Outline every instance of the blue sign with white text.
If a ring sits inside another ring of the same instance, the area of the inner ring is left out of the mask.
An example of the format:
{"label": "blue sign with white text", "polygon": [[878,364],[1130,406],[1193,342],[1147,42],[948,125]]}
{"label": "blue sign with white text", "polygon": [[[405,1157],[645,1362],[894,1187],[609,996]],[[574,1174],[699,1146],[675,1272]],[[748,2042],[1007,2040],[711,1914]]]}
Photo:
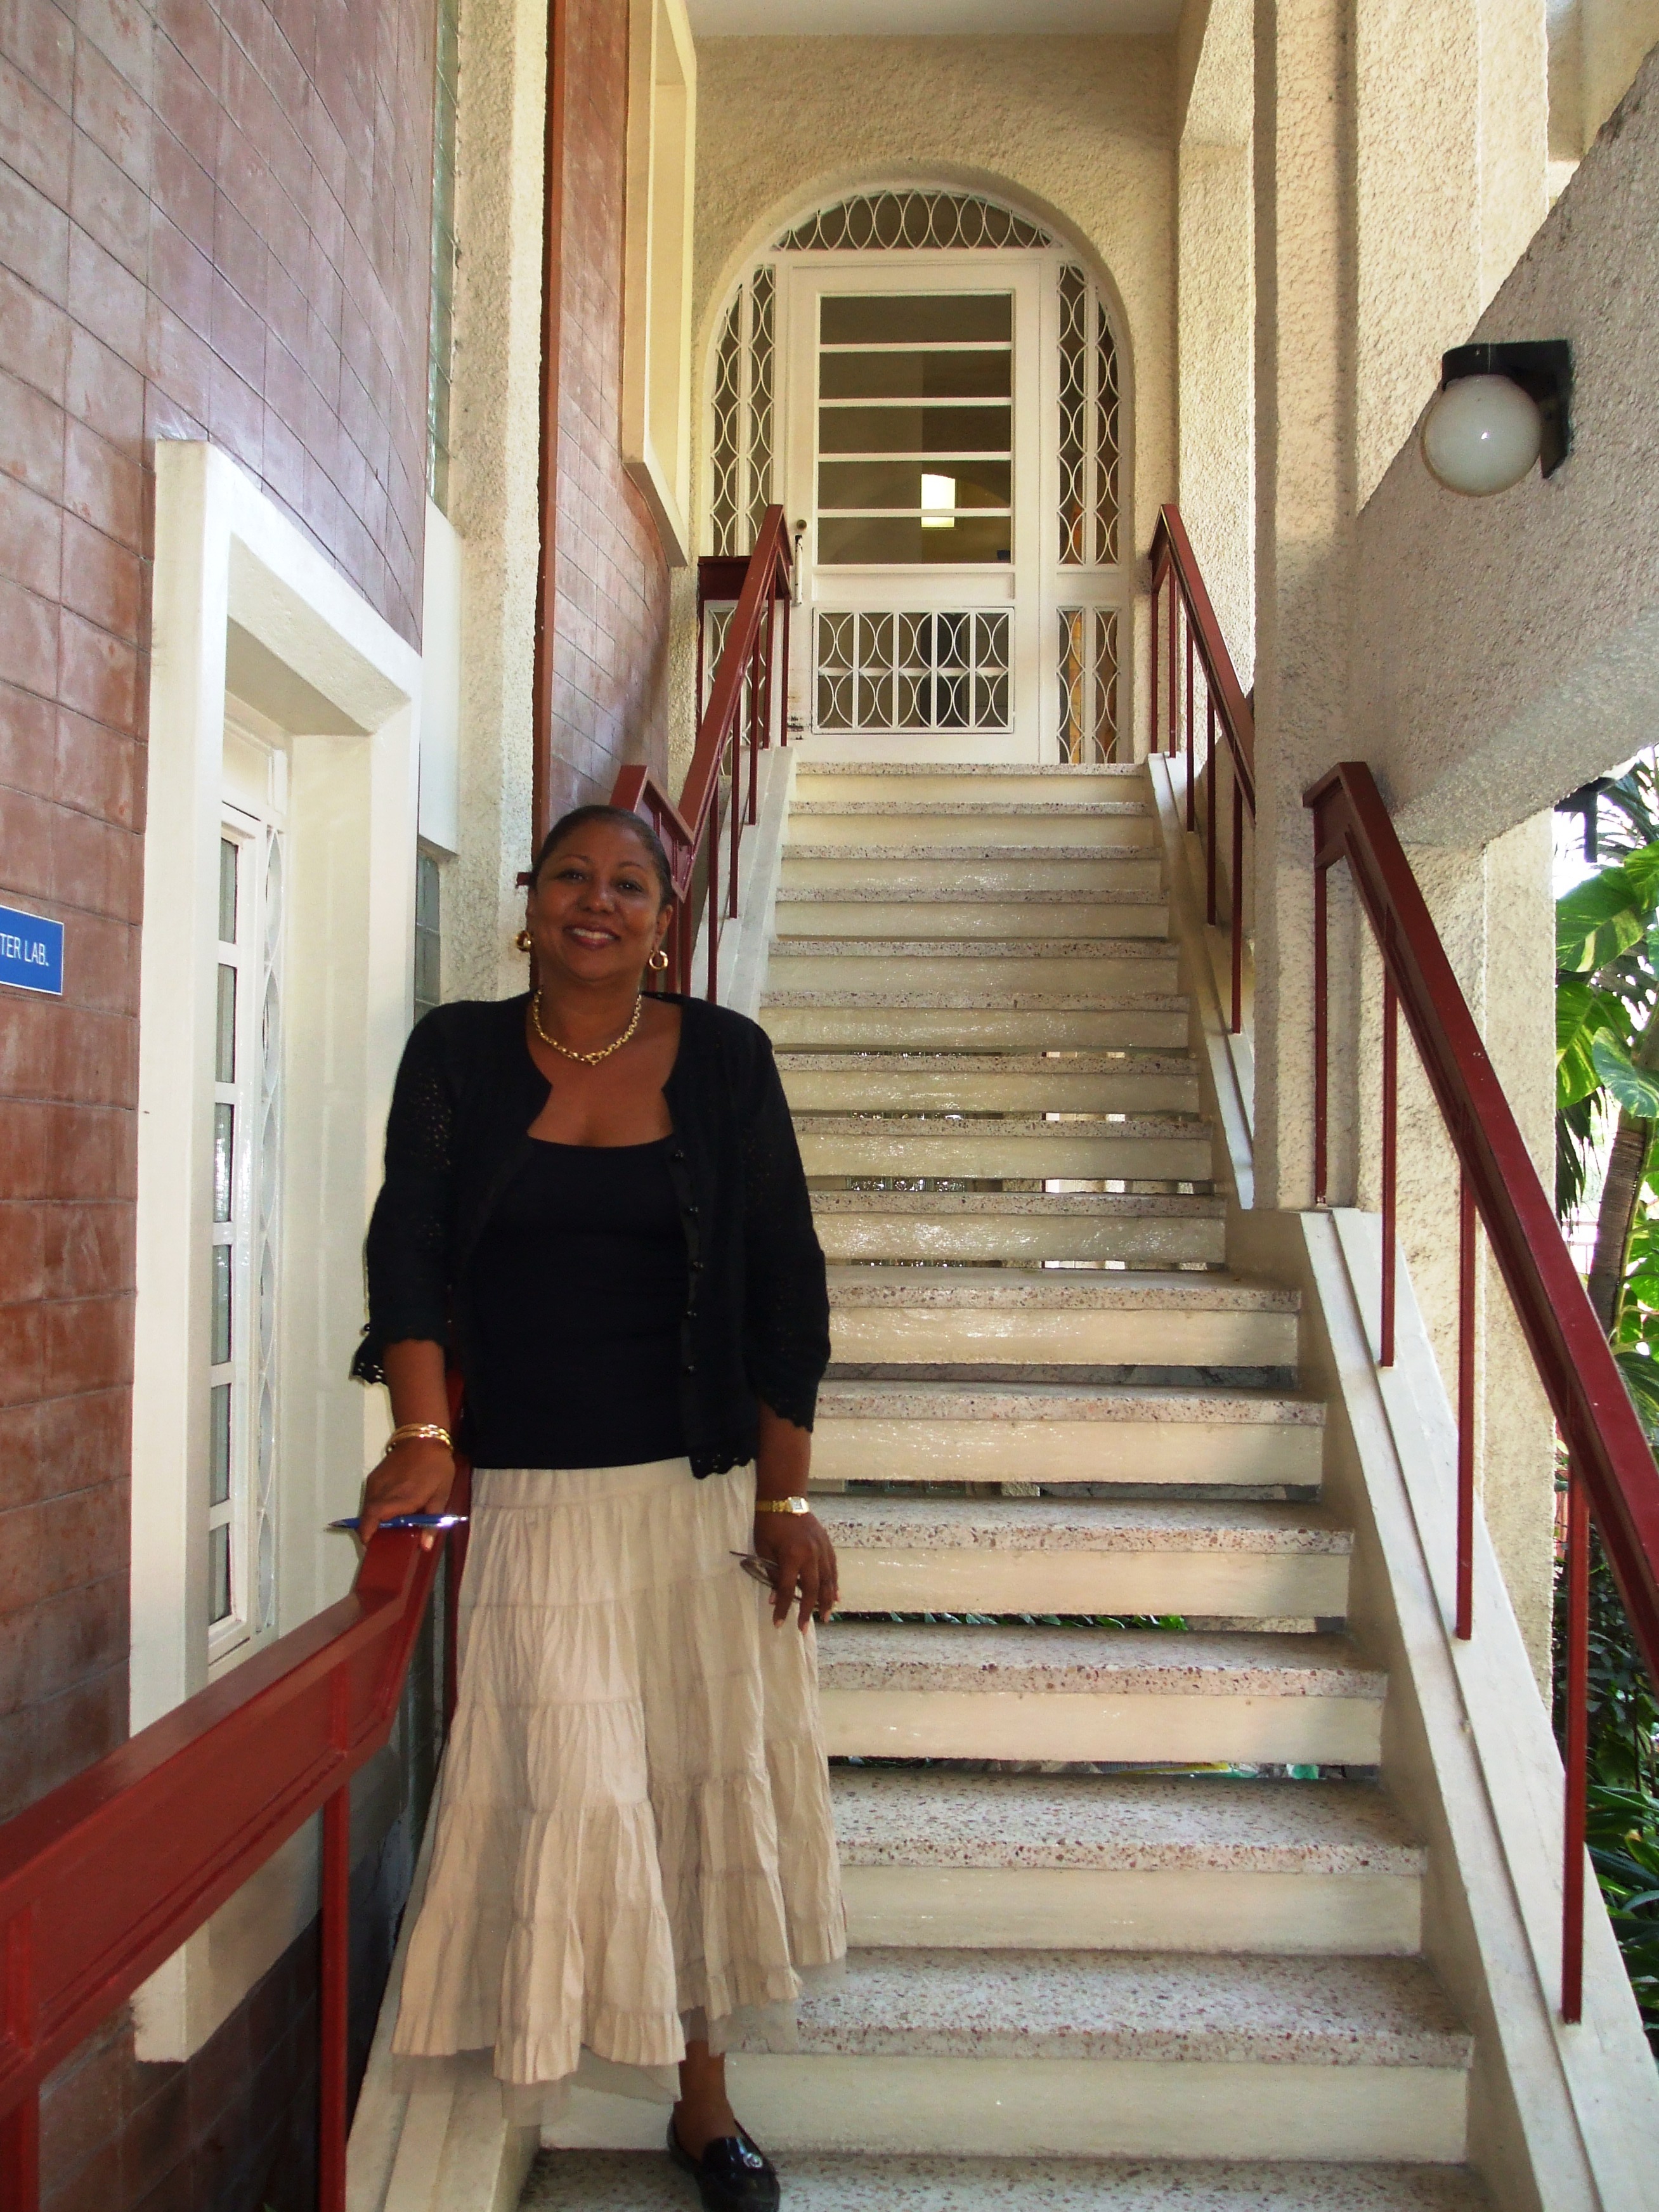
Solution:
{"label": "blue sign with white text", "polygon": [[41,993],[61,995],[64,987],[64,926],[60,922],[0,906],[0,983]]}

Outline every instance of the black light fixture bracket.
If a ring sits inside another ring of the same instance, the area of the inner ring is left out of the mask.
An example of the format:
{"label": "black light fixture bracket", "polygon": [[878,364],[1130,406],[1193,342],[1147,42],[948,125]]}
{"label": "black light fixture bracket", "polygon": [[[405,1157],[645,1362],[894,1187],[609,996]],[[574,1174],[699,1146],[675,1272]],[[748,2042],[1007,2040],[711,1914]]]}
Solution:
{"label": "black light fixture bracket", "polygon": [[1567,340],[1468,343],[1449,350],[1442,356],[1442,390],[1466,377],[1490,374],[1506,376],[1530,396],[1540,407],[1543,427],[1540,465],[1541,476],[1548,478],[1561,465],[1571,451],[1571,347]]}

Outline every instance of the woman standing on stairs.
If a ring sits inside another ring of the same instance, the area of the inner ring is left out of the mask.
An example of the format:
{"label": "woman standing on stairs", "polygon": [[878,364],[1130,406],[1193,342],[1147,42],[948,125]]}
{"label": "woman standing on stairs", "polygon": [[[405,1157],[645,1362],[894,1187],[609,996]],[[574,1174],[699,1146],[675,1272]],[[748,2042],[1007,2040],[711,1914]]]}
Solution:
{"label": "woman standing on stairs", "polygon": [[[386,1178],[368,1237],[369,1321],[353,1372],[389,1384],[395,1431],[364,1492],[363,1538],[391,1516],[443,1508],[454,1476],[444,1370],[458,1364],[465,1391],[459,1444],[475,1467],[457,1711],[443,1771],[429,1875],[408,1951],[393,2049],[417,2063],[488,2048],[509,2100],[527,2120],[550,2116],[572,2076],[638,2092],[647,2069],[675,2102],[667,2142],[714,2212],[770,2212],[778,2177],[732,2113],[720,2053],[745,2025],[792,2008],[804,1973],[835,1967],[846,1947],[810,1626],[836,1598],[834,1549],[805,1500],[815,1395],[830,1353],[825,1273],[789,1114],[767,1038],[753,1023],[695,1000],[641,994],[670,925],[672,879],[659,844],[639,818],[602,805],[567,815],[538,854],[520,945],[535,951],[538,988],[514,1000],[441,1006],[410,1036],[387,1124]],[[771,1563],[775,1594],[741,1569],[741,1554]]]}

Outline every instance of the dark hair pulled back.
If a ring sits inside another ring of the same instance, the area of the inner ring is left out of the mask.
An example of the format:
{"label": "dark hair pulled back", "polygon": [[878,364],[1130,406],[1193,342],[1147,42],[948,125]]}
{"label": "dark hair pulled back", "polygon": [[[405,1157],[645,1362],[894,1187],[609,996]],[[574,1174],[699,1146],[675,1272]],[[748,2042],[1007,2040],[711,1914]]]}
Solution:
{"label": "dark hair pulled back", "polygon": [[634,811],[598,802],[574,809],[556,821],[540,844],[531,873],[531,887],[533,891],[544,865],[569,836],[592,823],[606,823],[630,831],[641,845],[658,879],[663,906],[671,902],[674,894],[672,872],[665,848],[648,822]]}

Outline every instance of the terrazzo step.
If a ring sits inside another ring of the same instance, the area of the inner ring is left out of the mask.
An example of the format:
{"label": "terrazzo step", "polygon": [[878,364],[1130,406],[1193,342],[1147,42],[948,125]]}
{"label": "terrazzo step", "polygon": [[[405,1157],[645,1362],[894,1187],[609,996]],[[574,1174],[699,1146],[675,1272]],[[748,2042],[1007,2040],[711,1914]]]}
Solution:
{"label": "terrazzo step", "polygon": [[853,1381],[831,1378],[820,1388],[812,1469],[815,1480],[920,1483],[1002,1481],[1316,1489],[1322,1478],[1324,1407],[1314,1401],[1271,1392],[1139,1389],[1120,1385]]}
{"label": "terrazzo step", "polygon": [[1296,1291],[1217,1276],[998,1268],[837,1266],[829,1269],[833,1360],[842,1363],[957,1364],[977,1363],[1220,1368],[1294,1368],[1297,1357],[1298,1299]]}
{"label": "terrazzo step", "polygon": [[[847,2153],[791,2156],[782,2179],[792,2212],[1489,2212],[1490,2200],[1467,2171],[1441,2166],[1128,2160],[879,2156]],[[685,2179],[659,2149],[632,2151],[545,2151],[537,2159],[521,2203],[554,2212],[686,2212],[690,2201]]]}
{"label": "terrazzo step", "polygon": [[1095,893],[1085,899],[1064,891],[1026,892],[1018,898],[963,897],[953,885],[921,896],[897,897],[885,883],[816,890],[782,888],[777,896],[775,926],[782,939],[806,937],[867,939],[1046,939],[1060,925],[1081,938],[1168,938],[1168,904],[1143,892]]}
{"label": "terrazzo step", "polygon": [[796,798],[813,801],[854,800],[903,804],[914,800],[1012,800],[1064,803],[1075,798],[1134,799],[1145,803],[1149,798],[1147,771],[1140,763],[1079,767],[1070,764],[815,762],[801,758],[796,766]]}
{"label": "terrazzo step", "polygon": [[922,990],[894,988],[768,989],[762,1004],[760,1021],[776,1046],[784,1049],[946,1052],[1097,1051],[1139,1048],[1184,1050],[1189,1033],[1188,1003],[1183,994],[1156,992],[1101,993],[1065,991]]}
{"label": "terrazzo step", "polygon": [[1196,1116],[1166,1114],[1115,1114],[1058,1121],[1037,1114],[964,1117],[823,1114],[794,1117],[802,1159],[807,1176],[1035,1180],[1051,1178],[1209,1181],[1213,1167],[1210,1125]]}
{"label": "terrazzo step", "polygon": [[1042,1267],[1045,1262],[1077,1262],[1080,1272],[1113,1267],[1219,1264],[1224,1257],[1225,1200],[1218,1197],[1081,1193],[916,1193],[891,1191],[815,1193],[811,1204],[821,1243],[831,1261],[973,1263],[994,1262]]}
{"label": "terrazzo step", "polygon": [[1114,841],[1072,848],[1005,848],[995,852],[968,844],[948,848],[875,843],[826,844],[793,836],[781,849],[780,884],[782,892],[830,890],[848,887],[879,890],[889,898],[919,896],[1023,899],[1036,890],[1047,896],[1088,897],[1135,894],[1160,897],[1163,887],[1162,859],[1151,847]]}
{"label": "terrazzo step", "polygon": [[843,1613],[1185,1615],[1279,1622],[1346,1619],[1352,1534],[1318,1508],[1269,1502],[1065,1499],[963,1499],[854,1494],[826,1497],[816,1507],[838,1551]]}
{"label": "terrazzo step", "polygon": [[913,936],[902,939],[779,937],[772,946],[767,974],[769,989],[921,989],[1018,991],[1060,988],[1072,992],[1173,993],[1178,985],[1179,950],[1166,939],[1085,937],[1079,933],[1059,938],[966,940]]}
{"label": "terrazzo step", "polygon": [[1175,1765],[1209,1762],[1370,1765],[1378,1763],[1385,1675],[1360,1663],[1350,1642],[1340,1637],[1239,1632],[1214,1633],[836,1620],[818,1632],[819,1686],[825,1746],[832,1758],[1054,1759]]}
{"label": "terrazzo step", "polygon": [[789,838],[819,847],[844,848],[992,851],[1152,849],[1159,839],[1154,807],[1148,798],[1138,795],[1119,798],[1005,799],[907,799],[901,805],[888,799],[795,799],[789,810]]}
{"label": "terrazzo step", "polygon": [[1460,2160],[1464,2154],[1470,2039],[1419,1963],[1396,1960],[1233,1959],[1066,1952],[963,1953],[887,1949],[852,1954],[845,1983],[802,2002],[798,2053],[735,2055],[730,2064],[733,2098],[752,2133],[774,2149],[1269,2157],[1289,2149],[1305,2158]]}
{"label": "terrazzo step", "polygon": [[1417,1955],[1426,1854],[1378,1788],[1366,1784],[1141,1777],[967,1773],[935,1769],[836,1766],[831,1788],[851,1942],[859,1947],[1097,1948],[1261,1954]]}
{"label": "terrazzo step", "polygon": [[1018,1054],[781,1054],[778,1062],[789,1103],[797,1111],[915,1112],[1148,1111],[1198,1112],[1200,1098],[1196,1066],[1188,1053],[1124,1052],[1058,1054],[1048,1052]]}

